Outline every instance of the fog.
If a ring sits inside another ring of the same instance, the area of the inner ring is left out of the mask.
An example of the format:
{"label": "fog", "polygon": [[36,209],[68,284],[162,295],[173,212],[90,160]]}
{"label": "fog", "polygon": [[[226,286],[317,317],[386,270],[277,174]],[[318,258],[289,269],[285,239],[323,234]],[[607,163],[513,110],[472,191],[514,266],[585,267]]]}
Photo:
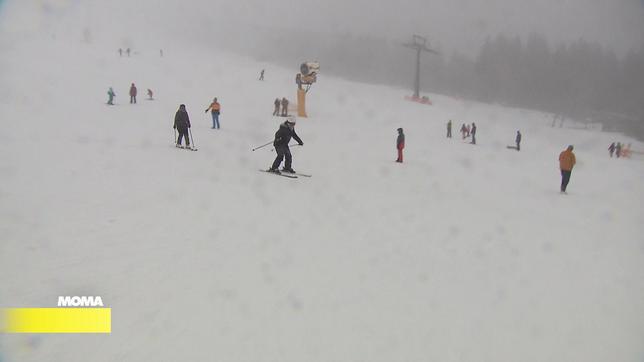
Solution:
{"label": "fog", "polygon": [[[641,2],[538,2],[465,1],[376,3],[372,2],[129,0],[0,0],[0,168],[3,178],[0,188],[0,320],[5,307],[53,307],[59,296],[99,296],[114,311],[110,336],[27,334],[4,334],[0,322],[0,361],[298,361],[523,361],[644,362],[644,267],[643,211],[644,143],[634,141],[631,134],[611,134],[568,119],[607,122],[622,130],[637,130],[644,121],[644,57]],[[293,166],[303,177],[292,179],[264,173],[276,156],[271,143],[284,118],[270,116],[275,97],[296,98],[295,74],[304,60],[319,60],[322,71],[307,97],[309,118],[297,120],[297,130],[305,144],[293,148]],[[431,97],[432,105],[406,101],[414,83],[414,51],[401,46],[414,34],[425,36],[440,54],[423,54],[421,94]],[[186,104],[192,123],[188,136],[198,153],[175,147],[174,120],[178,104]],[[560,194],[558,154],[571,143],[578,158],[567,195]],[[221,129],[211,129],[211,116],[205,108],[215,96],[222,103]],[[633,159],[608,156],[611,141],[633,146]],[[458,131],[464,123],[478,126],[477,140]],[[131,83],[139,87],[139,104],[127,103]],[[398,127],[407,135],[403,163],[398,141]],[[105,105],[110,87],[117,93],[114,105]],[[154,99],[142,99],[146,88],[154,89]],[[514,136],[519,130],[524,136],[520,151]],[[444,133],[453,120],[454,138]],[[550,114],[505,106],[546,110]],[[261,70],[266,69],[265,81],[257,80]],[[119,48],[133,51],[119,56]]]}
{"label": "fog", "polygon": [[71,34],[117,47],[131,47],[136,51],[164,49],[171,52],[175,43],[232,51],[263,61],[296,69],[301,61],[318,59],[325,74],[359,81],[412,88],[414,53],[400,46],[415,34],[427,37],[430,47],[440,52],[440,56],[428,55],[423,58],[421,91],[438,93],[519,107],[534,108],[579,119],[610,124],[627,122],[616,128],[624,130],[639,128],[640,137],[644,137],[644,106],[640,105],[644,93],[644,0],[591,1],[572,0],[517,1],[507,0],[474,1],[470,0],[343,1],[329,0],[324,2],[285,0],[276,1],[142,0],[137,1],[59,0],[22,1],[8,0],[3,6],[12,8],[12,17],[22,17],[19,27],[11,26],[10,32],[21,28],[51,31],[52,36]]}
{"label": "fog", "polygon": [[[137,1],[115,0],[107,2],[96,0],[36,0],[26,1],[6,0],[7,6],[20,6],[30,9],[31,22],[26,22],[25,26],[33,25],[33,17],[38,11],[61,14],[75,11],[75,24],[107,26],[114,35],[131,34],[160,36],[165,30],[186,34],[207,36],[217,42],[225,41],[230,34],[237,33],[254,39],[275,30],[306,31],[334,34],[349,34],[397,40],[409,37],[413,33],[427,37],[435,45],[445,52],[459,51],[473,55],[488,37],[500,34],[525,37],[532,33],[543,34],[550,43],[569,42],[580,39],[599,42],[621,54],[640,47],[644,39],[644,1],[640,0],[554,0],[532,1],[498,0],[479,1],[469,0],[406,0],[402,1],[328,0],[323,2],[307,0],[248,1],[172,0],[141,0]],[[101,3],[102,11],[83,11],[82,8],[99,8],[95,6],[82,6],[89,3]]]}
{"label": "fog", "polygon": [[[386,1],[347,1],[332,0],[321,2],[309,1],[245,2],[222,5],[222,10],[236,24],[251,24],[269,28],[276,27],[333,33],[363,35],[393,39],[407,38],[413,33],[426,36],[445,51],[471,52],[479,47],[486,37],[500,34],[525,36],[534,32],[543,34],[552,42],[571,41],[581,38],[613,47],[617,52],[624,53],[634,47],[638,49],[644,36],[644,6],[641,1],[629,0],[606,1],[562,0],[528,1],[499,0],[483,1],[462,0],[448,1],[444,0]],[[217,23],[219,18],[216,14],[212,20]]]}

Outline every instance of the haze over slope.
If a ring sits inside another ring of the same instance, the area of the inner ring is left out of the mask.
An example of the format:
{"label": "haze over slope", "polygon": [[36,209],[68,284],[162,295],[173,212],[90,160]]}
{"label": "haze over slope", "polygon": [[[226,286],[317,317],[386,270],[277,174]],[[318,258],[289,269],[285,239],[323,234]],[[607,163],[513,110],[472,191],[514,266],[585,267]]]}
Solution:
{"label": "haze over slope", "polygon": [[[257,172],[275,157],[269,148],[251,153],[250,148],[271,140],[282,119],[270,117],[274,97],[295,97],[294,69],[282,69],[177,38],[164,37],[170,44],[133,45],[136,56],[119,58],[114,44],[94,30],[90,42],[83,41],[83,30],[51,33],[25,27],[24,20],[3,15],[0,103],[0,233],[0,306],[54,306],[58,295],[100,295],[113,312],[112,335],[2,335],[0,359],[4,362],[55,360],[75,361],[214,360],[239,361],[390,361],[394,360],[487,361],[640,361],[644,356],[644,246],[641,236],[644,162],[609,159],[605,149],[612,140],[630,141],[624,136],[570,128],[551,128],[548,115],[431,95],[433,107],[404,101],[405,90],[353,83],[322,75],[307,97],[310,118],[298,120],[297,131],[306,144],[293,150],[295,170],[313,173],[313,177],[291,180]],[[174,149],[172,119],[180,103],[187,104],[199,152]],[[559,195],[557,154],[568,144],[574,144],[578,160],[567,196]],[[209,115],[202,113],[214,95],[222,102],[221,131],[211,131]],[[477,147],[461,141],[455,128],[463,122],[476,122],[479,128]],[[394,163],[396,130],[403,126],[408,137],[404,165]],[[521,153],[506,149],[518,128],[525,135]],[[128,105],[127,89],[135,81],[140,92],[138,105]],[[445,121],[455,120],[454,140],[444,139]],[[117,106],[105,106],[107,87],[115,88]],[[143,100],[146,87],[155,90],[155,101]],[[261,68],[267,69],[265,82],[256,81]],[[47,26],[65,28],[50,18]]]}
{"label": "haze over slope", "polygon": [[639,0],[619,0],[607,2],[578,0],[545,0],[539,1],[491,0],[486,2],[434,0],[380,1],[376,4],[365,0],[327,0],[322,7],[319,2],[308,0],[280,0],[268,2],[256,0],[237,2],[217,0],[139,0],[134,2],[126,0],[34,0],[30,1],[8,0],[4,3],[12,17],[18,16],[25,20],[18,24],[18,28],[31,27],[44,20],[59,27],[89,27],[104,39],[122,41],[125,37],[139,42],[166,39],[168,34],[180,34],[183,42],[210,39],[212,46],[217,47],[231,38],[253,41],[264,36],[256,31],[265,32],[281,29],[339,34],[367,35],[395,40],[407,39],[413,33],[428,36],[434,45],[440,45],[445,53],[457,52],[473,54],[487,38],[500,34],[525,37],[532,33],[543,34],[553,44],[584,39],[610,47],[620,54],[640,48],[644,39],[644,25],[641,20],[644,15],[644,3]]}

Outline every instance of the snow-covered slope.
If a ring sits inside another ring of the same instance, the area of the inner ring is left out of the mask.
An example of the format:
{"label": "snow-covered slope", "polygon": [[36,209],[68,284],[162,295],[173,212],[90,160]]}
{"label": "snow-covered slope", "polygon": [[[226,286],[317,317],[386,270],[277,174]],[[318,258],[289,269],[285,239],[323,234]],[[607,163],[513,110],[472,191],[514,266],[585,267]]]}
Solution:
{"label": "snow-covered slope", "polygon": [[[301,59],[294,59],[293,69],[283,69],[205,47],[171,44],[161,59],[156,48],[136,48],[136,56],[119,58],[113,45],[48,34],[21,36],[6,31],[1,37],[0,78],[0,306],[54,306],[58,295],[100,295],[113,312],[112,335],[2,335],[0,358],[3,362],[56,360],[79,361],[641,361],[644,356],[644,242],[642,238],[643,161],[608,159],[606,148],[611,141],[630,142],[625,136],[550,126],[548,115],[432,95],[433,107],[404,101],[405,90],[347,82],[322,74],[308,96],[309,119],[298,119],[297,130],[305,146],[293,149],[295,169],[315,176],[293,180],[257,172],[274,160],[269,147],[251,153],[251,148],[270,141],[282,119],[270,116],[275,97],[295,98],[294,74]],[[172,120],[180,103],[188,107],[199,152],[187,152],[173,147]],[[578,162],[567,195],[560,195],[557,155],[569,144],[574,144]],[[222,102],[221,130],[214,131],[204,110],[215,95]],[[458,127],[465,122],[478,124],[477,146],[459,140]],[[406,135],[405,164],[394,163],[396,130],[403,126]],[[518,128],[524,135],[521,153],[506,149]],[[132,81],[139,87],[139,104],[128,105],[127,90]],[[116,107],[105,106],[109,85],[117,91]],[[453,118],[455,139],[445,139],[445,122]],[[155,101],[143,100],[146,87],[155,90]],[[266,67],[266,81],[256,81],[261,69]]]}

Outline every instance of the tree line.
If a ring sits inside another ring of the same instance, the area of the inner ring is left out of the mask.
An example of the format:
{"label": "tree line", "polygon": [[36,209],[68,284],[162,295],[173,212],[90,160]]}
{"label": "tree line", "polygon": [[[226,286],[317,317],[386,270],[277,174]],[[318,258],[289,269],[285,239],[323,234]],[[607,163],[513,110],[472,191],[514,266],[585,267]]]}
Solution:
{"label": "tree line", "polygon": [[[566,44],[550,45],[543,35],[533,34],[524,39],[500,35],[487,39],[477,52],[433,55],[425,53],[422,60],[421,91],[523,108],[536,109],[567,117],[603,123],[608,126],[618,124],[622,131],[637,132],[644,138],[644,46],[621,56],[600,44],[582,39]],[[258,37],[232,40],[229,44],[233,48],[262,60],[273,62],[298,69],[297,61],[318,60],[321,65],[321,75],[328,74],[364,82],[384,84],[411,88],[414,80],[414,51],[402,47],[402,43],[372,36],[348,34],[322,34],[313,32],[270,29],[272,31],[257,31]]]}

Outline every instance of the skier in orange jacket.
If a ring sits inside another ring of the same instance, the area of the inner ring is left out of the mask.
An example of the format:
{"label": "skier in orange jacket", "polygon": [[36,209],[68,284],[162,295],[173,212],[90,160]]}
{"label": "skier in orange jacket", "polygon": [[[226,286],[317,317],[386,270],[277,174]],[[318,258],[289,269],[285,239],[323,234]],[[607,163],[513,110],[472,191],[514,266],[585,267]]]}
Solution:
{"label": "skier in orange jacket", "polygon": [[213,125],[212,129],[220,129],[219,118],[221,107],[216,97],[215,97],[213,101],[209,107],[205,110],[206,114],[210,109],[213,120]]}
{"label": "skier in orange jacket", "polygon": [[566,150],[560,153],[559,157],[560,167],[562,177],[561,186],[561,193],[566,193],[566,189],[569,182],[572,170],[576,162],[575,156],[573,152],[573,146],[569,145]]}

